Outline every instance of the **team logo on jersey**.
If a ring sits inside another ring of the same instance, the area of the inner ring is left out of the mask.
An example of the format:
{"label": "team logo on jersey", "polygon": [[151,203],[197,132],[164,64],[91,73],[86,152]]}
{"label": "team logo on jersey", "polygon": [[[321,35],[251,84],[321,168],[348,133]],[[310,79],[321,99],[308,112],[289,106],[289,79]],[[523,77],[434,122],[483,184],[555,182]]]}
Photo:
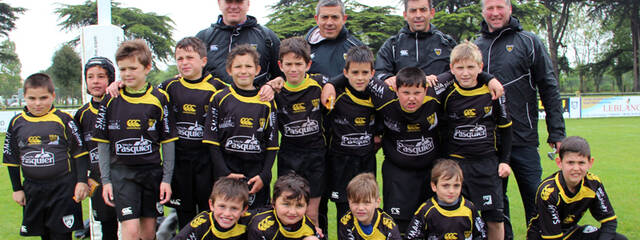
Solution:
{"label": "team logo on jersey", "polygon": [[[231,128],[235,127],[234,119],[231,117],[225,117],[227,118],[223,118],[219,126],[222,129],[227,128]],[[214,125],[216,124],[212,124],[212,128]]]}
{"label": "team logo on jersey", "polygon": [[171,204],[175,206],[181,206],[181,199],[170,199],[169,203],[170,201],[170,205]]}
{"label": "team logo on jersey", "polygon": [[283,135],[287,137],[299,137],[306,136],[318,133],[320,130],[320,126],[317,120],[312,119],[308,118],[306,120],[302,120],[294,121],[284,125]]}
{"label": "team logo on jersey", "polygon": [[346,60],[347,56],[347,53],[344,53],[343,55],[343,59]]}
{"label": "team logo on jersey", "polygon": [[348,224],[348,223],[351,219],[351,214],[345,214],[340,220],[340,222],[344,225]]}
{"label": "team logo on jersey", "polygon": [[196,121],[192,123],[190,122],[177,122],[176,125],[176,129],[179,137],[183,139],[194,140],[202,140],[203,136],[203,125],[198,123],[197,121]]}
{"label": "team logo on jersey", "polygon": [[133,214],[132,207],[126,207],[122,209],[121,212],[123,216],[129,215]]}
{"label": "team logo on jersey", "polygon": [[467,239],[471,240],[472,231],[464,231],[465,240]]}
{"label": "team logo on jersey", "polygon": [[400,50],[400,56],[409,56],[408,50]]}
{"label": "team logo on jersey", "polygon": [[339,192],[335,191],[334,190],[331,194],[331,198],[337,200],[339,199]]}
{"label": "team logo on jersey", "polygon": [[414,123],[416,124],[407,124],[407,132],[419,132],[420,130],[420,124],[418,123]]}
{"label": "team logo on jersey", "polygon": [[472,118],[476,117],[476,109],[470,108],[472,109],[465,109],[463,112],[464,116],[467,118]]}
{"label": "team logo on jersey", "polygon": [[250,44],[250,45],[253,49],[257,50],[258,47],[257,44]]}
{"label": "team logo on jersey", "polygon": [[152,144],[151,140],[146,139],[142,136],[139,138],[131,138],[123,139],[117,142],[115,148],[116,155],[140,155],[147,154],[152,152]]}
{"label": "team logo on jersey", "polygon": [[197,217],[193,219],[190,223],[190,225],[192,228],[196,228],[207,221],[206,217],[203,215],[198,215]]}
{"label": "team logo on jersey", "polygon": [[312,111],[316,111],[320,110],[320,103],[319,105],[320,99],[316,98],[317,99],[312,99],[312,101],[311,102],[313,107]]}
{"label": "team logo on jersey", "polygon": [[53,153],[44,151],[44,149],[39,150],[41,151],[34,151],[28,152],[22,156],[22,164],[23,166],[34,167],[44,167],[53,166],[55,163],[55,156]]}
{"label": "team logo on jersey", "polygon": [[576,215],[571,214],[567,216],[563,221],[564,224],[569,224],[574,222],[575,216]]}
{"label": "team logo on jersey", "polygon": [[253,136],[234,136],[227,139],[225,145],[225,149],[229,151],[247,153],[258,153],[262,152],[262,149],[259,140]]}
{"label": "team logo on jersey", "polygon": [[438,125],[438,120],[437,115],[438,114],[434,113],[427,117],[427,120],[430,125],[429,129],[427,130],[432,130],[434,128]]}
{"label": "team logo on jersey", "polygon": [[487,117],[492,115],[492,108],[493,110],[492,106],[485,106],[484,109],[485,115],[482,117]]}
{"label": "team logo on jersey", "polygon": [[244,118],[240,118],[240,127],[253,128],[253,123],[254,119],[252,118],[246,117],[242,117]]}
{"label": "team logo on jersey", "polygon": [[148,122],[148,131],[155,131],[156,129],[156,120],[154,119],[149,119]]}
{"label": "team logo on jersey", "polygon": [[130,119],[126,121],[127,129],[140,129],[141,127],[140,119]]}
{"label": "team logo on jersey", "polygon": [[401,140],[397,140],[397,151],[402,154],[408,156],[418,156],[426,154],[434,150],[434,140],[430,137],[423,137],[419,139]]}
{"label": "team logo on jersey", "polygon": [[485,206],[489,206],[493,204],[492,200],[492,196],[490,195],[484,195],[483,198],[484,203],[482,204]]}
{"label": "team logo on jersey", "polygon": [[390,208],[391,214],[396,215],[400,215],[400,208]]}
{"label": "team logo on jersey", "polygon": [[[119,130],[121,129],[120,124],[120,120],[109,120],[108,129],[111,130]],[[98,126],[97,123],[96,126]]]}
{"label": "team logo on jersey", "polygon": [[348,134],[341,136],[341,146],[348,147],[356,147],[367,146],[371,144],[371,142],[372,134],[366,132],[364,133],[354,133]]}
{"label": "team logo on jersey", "polygon": [[601,182],[600,178],[596,175],[590,172],[589,171],[586,175],[586,178],[589,180]]}
{"label": "team logo on jersey", "polygon": [[264,118],[259,118],[259,123],[260,129],[264,129],[262,128],[266,127],[266,119]]}
{"label": "team logo on jersey", "polygon": [[67,216],[63,216],[62,220],[64,225],[68,228],[72,228],[72,227],[74,223],[74,215],[65,215]]}
{"label": "team logo on jersey", "polygon": [[384,225],[389,229],[394,229],[392,228],[396,225],[395,224],[392,219],[387,218],[383,218],[383,225]]}
{"label": "team logo on jersey", "polygon": [[598,228],[590,225],[586,225],[583,230],[583,233],[587,234],[596,232],[597,230],[598,232]]}
{"label": "team logo on jersey", "polygon": [[271,216],[267,216],[265,219],[261,220],[258,224],[258,228],[260,231],[264,231],[268,229],[273,225],[274,225],[275,221],[271,219],[273,217]]}
{"label": "team logo on jersey", "polygon": [[41,138],[41,136],[29,136],[27,139],[28,145],[38,145],[42,143]]}
{"label": "team logo on jersey", "polygon": [[435,56],[440,56],[442,52],[442,49],[438,48],[437,48],[433,50],[435,51],[433,52],[437,55]]}
{"label": "team logo on jersey", "polygon": [[49,135],[49,143],[47,144],[51,145],[55,145],[59,144],[59,136],[54,134],[50,134],[52,135]]}
{"label": "team logo on jersey", "polygon": [[552,193],[554,192],[555,188],[554,188],[551,186],[548,185],[544,187],[541,192],[541,196],[542,200],[547,201]]}
{"label": "team logo on jersey", "polygon": [[164,209],[163,205],[159,202],[156,202],[156,209],[159,214],[163,215],[164,213]]}
{"label": "team logo on jersey", "polygon": [[354,120],[354,125],[357,126],[365,126],[366,124],[366,118],[364,117],[356,117]]}
{"label": "team logo on jersey", "polygon": [[458,238],[457,233],[453,232],[454,233],[445,233],[444,235],[444,239],[447,240],[457,240]]}
{"label": "team logo on jersey", "polygon": [[192,104],[184,104],[183,107],[183,113],[188,114],[190,114],[195,115],[196,113],[196,105]]}
{"label": "team logo on jersey", "polygon": [[98,148],[96,148],[98,147],[94,148],[90,151],[89,152],[90,162],[93,163],[98,163],[99,161],[99,159]]}
{"label": "team logo on jersey", "polygon": [[311,59],[314,59],[315,57],[315,53],[312,53],[310,56]]}
{"label": "team logo on jersey", "polygon": [[292,109],[294,113],[296,113],[305,112],[306,110],[305,104],[303,102],[301,103],[296,103],[292,105]]}
{"label": "team logo on jersey", "polygon": [[209,46],[209,50],[212,51],[218,51],[219,48],[218,47],[216,44],[213,44]]}
{"label": "team logo on jersey", "polygon": [[514,50],[514,45],[512,44],[508,44],[507,46],[506,44],[506,49],[508,52],[512,52],[513,48]]}
{"label": "team logo on jersey", "polygon": [[462,125],[464,126],[459,126],[455,129],[453,134],[453,138],[459,140],[471,140],[482,139],[487,137],[487,133],[486,126],[482,125]]}

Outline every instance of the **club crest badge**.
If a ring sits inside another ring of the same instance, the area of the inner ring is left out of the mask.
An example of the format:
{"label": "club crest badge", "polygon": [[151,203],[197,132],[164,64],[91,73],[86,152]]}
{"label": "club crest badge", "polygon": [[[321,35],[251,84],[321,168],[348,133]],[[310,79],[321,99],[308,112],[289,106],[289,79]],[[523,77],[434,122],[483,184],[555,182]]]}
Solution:
{"label": "club crest badge", "polygon": [[434,49],[435,54],[438,56],[440,56],[442,52],[442,49],[438,48]]}
{"label": "club crest badge", "polygon": [[71,229],[74,223],[74,215],[66,215],[68,216],[63,216],[62,220],[64,224],[67,228]]}
{"label": "club crest badge", "polygon": [[506,49],[508,52],[512,52],[513,48],[514,50],[514,45],[512,44],[508,44],[510,45],[506,45]]}

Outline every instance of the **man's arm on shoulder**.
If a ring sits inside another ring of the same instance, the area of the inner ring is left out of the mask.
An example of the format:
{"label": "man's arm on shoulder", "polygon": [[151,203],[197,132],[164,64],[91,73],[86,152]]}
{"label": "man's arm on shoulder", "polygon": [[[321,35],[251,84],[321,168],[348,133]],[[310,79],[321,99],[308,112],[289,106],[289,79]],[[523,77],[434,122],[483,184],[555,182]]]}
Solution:
{"label": "man's arm on shoulder", "polygon": [[390,77],[395,76],[396,71],[395,67],[394,50],[393,42],[395,41],[395,36],[390,37],[392,38],[387,39],[383,45],[376,54],[376,58],[374,67],[376,72],[375,75],[378,79],[384,80]]}
{"label": "man's arm on shoulder", "polygon": [[533,76],[532,76],[540,94],[540,98],[544,107],[546,114],[547,132],[548,130],[549,136],[547,142],[554,144],[561,141],[565,138],[565,126],[562,109],[562,105],[559,92],[558,81],[555,75],[550,58],[546,49],[540,39],[534,35],[534,47],[535,57],[531,71]]}

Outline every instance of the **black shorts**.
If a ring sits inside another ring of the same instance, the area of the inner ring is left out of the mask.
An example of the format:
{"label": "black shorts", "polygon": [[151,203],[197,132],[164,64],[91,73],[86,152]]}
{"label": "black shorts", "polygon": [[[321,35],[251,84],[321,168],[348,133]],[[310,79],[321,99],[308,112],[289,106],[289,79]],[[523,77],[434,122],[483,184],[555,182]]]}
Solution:
{"label": "black shorts", "polygon": [[81,204],[77,203],[73,200],[76,182],[74,178],[70,173],[65,176],[57,179],[49,180],[35,180],[25,179],[23,184],[26,201],[26,205],[23,209],[23,219],[20,231],[20,235],[25,236],[40,236],[46,232],[63,233],[69,233],[83,228],[82,211]]}
{"label": "black shorts", "polygon": [[176,158],[172,181],[172,193],[171,200],[166,205],[180,210],[189,211],[201,212],[209,209],[208,202],[212,189],[214,181],[213,172],[213,166],[210,159],[209,150],[205,148],[204,150],[197,149],[190,151],[186,151],[176,152]]}
{"label": "black shorts", "polygon": [[154,218],[163,215],[163,206],[159,202],[160,191],[159,188],[162,178],[163,170],[160,165],[148,165],[134,166],[120,165],[116,164],[111,166],[111,178],[115,204],[115,208],[118,220],[121,221],[145,217]]}
{"label": "black shorts", "polygon": [[[590,225],[586,225],[582,226],[577,225],[572,227],[565,231],[563,235],[563,239],[572,240],[595,240],[599,239],[601,231],[599,228]],[[530,229],[527,233],[527,239],[530,240],[543,240],[543,239],[539,232]],[[622,235],[619,233],[615,233],[614,240],[627,239],[626,236]]]}
{"label": "black shorts", "polygon": [[278,176],[282,176],[287,174],[292,171],[306,179],[310,185],[310,198],[320,197],[324,191],[325,179],[325,157],[326,151],[323,149],[314,149],[306,151],[298,151],[290,149],[280,149],[278,153],[278,159],[277,164],[278,170]]}
{"label": "black shorts", "polygon": [[[232,155],[223,153],[223,157],[228,168],[232,173],[240,173],[246,176],[247,180],[248,180],[261,173],[263,167],[263,162],[259,161],[248,161],[238,158],[237,158]],[[268,179],[262,179],[264,185],[262,189],[256,193],[249,195],[249,209],[257,209],[265,207],[270,205],[270,188],[271,178],[270,174]],[[216,176],[216,179],[220,177],[225,177],[223,176]]]}
{"label": "black shorts", "polygon": [[498,175],[498,162],[497,158],[485,158],[483,159],[473,159],[457,160],[463,172],[464,179],[462,189],[462,195],[471,200],[481,213],[484,220],[491,222],[504,222],[503,212],[502,180]]}
{"label": "black shorts", "polygon": [[395,219],[409,221],[421,204],[434,195],[429,185],[429,181],[431,168],[419,169],[408,169],[399,167],[387,160],[385,160],[382,165],[383,189],[383,193],[384,211],[391,215]]}
{"label": "black shorts", "polygon": [[335,202],[347,202],[346,187],[353,177],[361,173],[369,172],[375,175],[376,173],[376,158],[374,153],[366,156],[360,156],[337,153],[329,151],[327,155],[327,174],[328,179],[327,194],[330,199]]}

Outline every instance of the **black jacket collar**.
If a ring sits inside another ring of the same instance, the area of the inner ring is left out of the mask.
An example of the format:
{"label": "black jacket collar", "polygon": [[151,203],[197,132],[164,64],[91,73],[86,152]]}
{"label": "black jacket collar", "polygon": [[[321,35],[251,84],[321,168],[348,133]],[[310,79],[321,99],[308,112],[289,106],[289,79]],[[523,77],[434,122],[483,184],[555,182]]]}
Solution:
{"label": "black jacket collar", "polygon": [[246,21],[238,25],[226,25],[223,20],[223,16],[219,14],[217,22],[212,24],[212,27],[217,28],[219,28],[225,30],[232,30],[237,29],[239,30],[243,28],[249,28],[254,27],[258,25],[257,20],[255,17],[248,15]]}
{"label": "black jacket collar", "polygon": [[504,30],[522,31],[523,29],[518,19],[512,16],[511,15],[509,23],[507,25],[500,29],[498,29],[492,32],[490,32],[488,25],[485,20],[482,21],[481,32],[484,36],[493,37],[497,35]]}
{"label": "black jacket collar", "polygon": [[[348,38],[349,34],[349,33],[345,26],[343,26],[338,36],[334,39],[326,39],[326,38],[319,42],[315,44],[318,44],[323,42],[336,41],[343,41]],[[305,36],[305,40],[309,43],[309,39],[315,30],[319,28],[318,26],[314,26],[313,28],[309,30]]]}
{"label": "black jacket collar", "polygon": [[435,26],[434,25],[430,23],[429,28],[429,30],[425,32],[421,31],[417,32],[412,32],[407,24],[398,32],[402,34],[407,34],[413,36],[415,35],[418,39],[429,37],[433,35],[437,30]]}

